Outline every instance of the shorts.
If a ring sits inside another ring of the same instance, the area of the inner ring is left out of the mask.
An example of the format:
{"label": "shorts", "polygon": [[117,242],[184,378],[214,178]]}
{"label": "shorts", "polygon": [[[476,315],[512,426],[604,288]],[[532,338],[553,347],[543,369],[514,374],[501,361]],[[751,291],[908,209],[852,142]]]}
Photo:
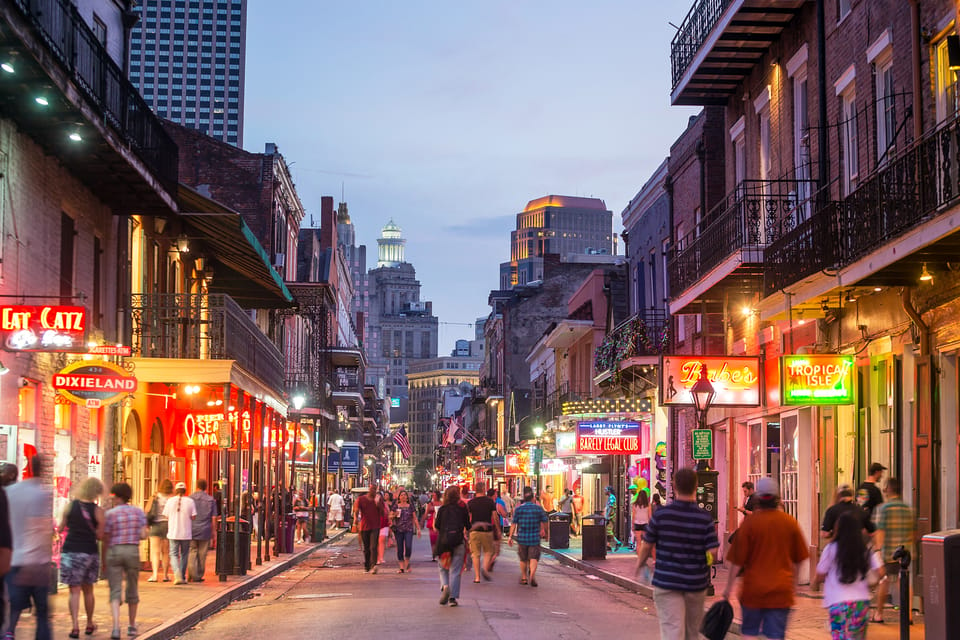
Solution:
{"label": "shorts", "polygon": [[92,584],[98,581],[100,570],[100,559],[99,554],[95,554],[71,552],[63,552],[60,558],[60,581],[69,586],[78,586],[84,584]]}
{"label": "shorts", "polygon": [[494,531],[470,531],[469,546],[471,554],[478,556],[481,552],[491,554],[495,552],[496,548],[494,540]]}
{"label": "shorts", "polygon": [[749,608],[742,605],[742,613],[741,634],[747,636],[758,636],[762,634],[769,640],[784,640],[788,617],[790,612],[790,608]]}
{"label": "shorts", "polygon": [[387,526],[386,527],[382,527],[379,531],[379,537],[388,537],[390,533],[390,528],[391,527]]}
{"label": "shorts", "polygon": [[647,524],[640,524],[634,523],[633,526],[633,531],[638,532],[645,532]]}
{"label": "shorts", "polygon": [[541,553],[541,549],[540,545],[526,545],[520,544],[518,547],[518,556],[521,562],[527,562],[531,560],[539,560]]}

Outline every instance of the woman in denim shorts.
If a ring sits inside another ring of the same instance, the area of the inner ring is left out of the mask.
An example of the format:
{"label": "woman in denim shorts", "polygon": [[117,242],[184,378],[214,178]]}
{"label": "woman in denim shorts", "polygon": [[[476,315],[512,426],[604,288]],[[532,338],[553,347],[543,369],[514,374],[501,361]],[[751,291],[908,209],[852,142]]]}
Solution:
{"label": "woman in denim shorts", "polygon": [[94,502],[103,494],[103,484],[98,478],[90,477],[81,483],[76,493],[76,498],[65,509],[60,522],[60,531],[67,531],[61,552],[60,581],[69,586],[69,607],[72,623],[70,638],[79,638],[79,599],[82,591],[87,622],[85,631],[88,636],[96,629],[93,619],[95,600],[92,586],[99,579],[100,565],[98,542],[103,536],[105,518],[103,509]]}

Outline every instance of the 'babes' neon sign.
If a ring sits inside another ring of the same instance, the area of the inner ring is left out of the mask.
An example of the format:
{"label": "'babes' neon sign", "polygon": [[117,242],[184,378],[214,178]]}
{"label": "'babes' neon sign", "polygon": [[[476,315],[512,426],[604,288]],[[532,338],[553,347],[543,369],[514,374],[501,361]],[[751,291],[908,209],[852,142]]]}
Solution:
{"label": "'babes' neon sign", "polygon": [[662,356],[660,370],[660,405],[665,406],[695,406],[690,390],[700,378],[702,369],[706,367],[707,377],[714,389],[715,395],[711,406],[759,406],[761,394],[761,378],[760,361],[758,357],[742,356],[678,356]]}

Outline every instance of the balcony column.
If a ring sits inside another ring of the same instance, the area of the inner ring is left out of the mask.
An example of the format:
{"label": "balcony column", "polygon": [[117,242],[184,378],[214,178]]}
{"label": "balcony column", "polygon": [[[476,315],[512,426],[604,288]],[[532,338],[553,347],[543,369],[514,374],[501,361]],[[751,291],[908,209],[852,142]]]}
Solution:
{"label": "balcony column", "polygon": [[[265,519],[265,494],[266,482],[264,448],[264,434],[267,416],[266,411],[267,407],[266,403],[261,402],[260,407],[260,414],[258,423],[259,429],[259,446],[258,475],[258,484],[259,500],[257,501],[258,507],[254,516],[257,518],[258,526],[256,563],[258,566],[263,564],[262,544],[264,535]],[[251,429],[251,439],[254,431],[255,430]]]}
{"label": "balcony column", "polygon": [[233,491],[231,492],[235,499],[233,536],[234,542],[232,565],[235,575],[243,575],[246,567],[241,567],[240,556],[240,527],[243,508],[242,499],[242,478],[241,474],[242,460],[242,417],[245,398],[243,390],[238,388],[236,406],[237,421],[236,428],[236,456]]}
{"label": "balcony column", "polygon": [[[227,580],[225,549],[225,542],[227,534],[227,517],[230,512],[229,469],[229,451],[221,446],[218,453],[220,464],[220,471],[219,475],[221,479],[220,488],[222,500],[220,516],[219,533],[217,537],[216,554],[217,560],[218,578],[221,583]],[[224,416],[228,416],[231,397],[231,383],[226,383],[223,388]]]}
{"label": "balcony column", "polygon": [[265,463],[265,472],[263,476],[262,504],[263,518],[262,525],[266,532],[265,538],[266,542],[265,546],[264,561],[270,561],[270,532],[276,530],[273,526],[272,518],[273,508],[272,498],[274,489],[272,478],[273,434],[274,409],[270,407],[267,412],[265,419],[260,428],[266,431],[267,449]]}

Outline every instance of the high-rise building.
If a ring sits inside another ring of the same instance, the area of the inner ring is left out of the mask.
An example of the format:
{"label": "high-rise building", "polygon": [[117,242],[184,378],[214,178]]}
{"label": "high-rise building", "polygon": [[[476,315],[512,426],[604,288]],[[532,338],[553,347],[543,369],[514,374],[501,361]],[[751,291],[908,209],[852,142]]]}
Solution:
{"label": "high-rise building", "polygon": [[131,81],[140,91],[147,103],[157,115],[201,132],[238,147],[242,147],[244,94],[246,19],[247,0],[141,0],[140,19],[131,32],[129,71]]}
{"label": "high-rise building", "polygon": [[367,339],[367,319],[370,307],[369,294],[369,281],[366,264],[366,245],[356,245],[356,239],[355,228],[348,211],[347,203],[340,201],[337,212],[337,222],[338,244],[349,269],[353,285],[353,297],[352,312],[358,337],[365,343]]}
{"label": "high-rise building", "polygon": [[543,279],[543,256],[557,253],[562,261],[572,261],[568,257],[574,255],[610,255],[612,247],[612,211],[608,210],[603,200],[594,198],[548,195],[529,202],[523,211],[516,215],[516,230],[511,232],[511,259],[500,264],[500,288],[504,290],[531,282]]}
{"label": "high-rise building", "polygon": [[438,426],[440,419],[448,417],[470,398],[472,389],[479,384],[479,370],[482,363],[482,355],[455,355],[411,362],[409,373],[409,395],[408,434],[413,454],[408,462],[412,468],[425,459],[431,460],[438,443]]}

